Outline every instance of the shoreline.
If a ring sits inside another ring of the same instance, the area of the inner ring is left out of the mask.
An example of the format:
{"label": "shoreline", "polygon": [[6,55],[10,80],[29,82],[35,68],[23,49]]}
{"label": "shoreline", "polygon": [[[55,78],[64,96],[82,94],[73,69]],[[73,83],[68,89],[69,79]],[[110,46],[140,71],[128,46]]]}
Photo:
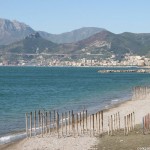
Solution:
{"label": "shoreline", "polygon": [[[53,149],[60,148],[60,150],[63,150],[63,146],[67,149],[64,150],[69,150],[74,149],[69,146],[71,146],[76,147],[78,144],[79,148],[81,145],[79,144],[82,144],[89,148],[94,144],[98,143],[97,142],[96,137],[85,136],[71,137],[73,136],[59,138],[59,140],[57,136],[56,138],[45,135],[43,138],[39,136],[35,137],[27,138],[20,141],[17,141],[13,143],[8,144],[0,145],[0,149],[5,150],[9,150],[13,149],[18,150],[23,150],[24,146],[26,149],[27,150],[32,150],[37,148],[38,146],[39,148],[39,150],[46,150],[49,148]],[[136,117],[135,123],[136,125],[139,124],[141,125],[142,121],[142,117],[149,112],[150,112],[150,101],[149,99],[143,100],[132,100],[130,99],[121,103],[118,103],[114,105],[110,108],[102,110],[104,111],[104,132],[107,132],[107,117],[111,115],[117,113],[115,112],[120,112],[121,120],[121,128],[123,128],[123,116],[133,111],[135,112],[135,119]],[[64,145],[58,145],[60,144],[60,143]],[[48,142],[51,141],[51,143]],[[81,141],[81,143],[78,142]],[[56,146],[57,144],[58,146],[58,147]],[[46,147],[45,145],[46,143]]]}
{"label": "shoreline", "polygon": [[[12,146],[14,149],[17,149],[18,145],[22,145],[28,138],[24,138],[20,139],[10,142],[2,144],[0,144],[0,148],[1,150],[5,150],[6,149],[11,150]],[[98,111],[103,110],[104,113],[107,113],[113,109],[118,107],[122,105],[127,103],[128,102],[133,100],[129,99],[125,99],[127,100],[118,101],[113,104],[112,105],[110,100],[110,104],[107,109],[105,106],[100,109],[100,110]],[[92,115],[94,112],[94,114],[98,112],[96,111],[92,111]],[[32,136],[34,137],[30,137],[32,138],[36,138],[36,136]],[[23,134],[26,132],[21,132],[20,135],[22,133]],[[88,123],[89,121],[89,115],[88,117]],[[97,138],[94,138],[94,142],[96,139]],[[17,134],[13,134],[14,136]],[[37,136],[39,136],[38,134]],[[6,137],[5,135],[4,137]]]}
{"label": "shoreline", "polygon": [[[90,107],[89,108],[88,115],[91,114],[89,115],[97,113],[99,111],[104,110],[102,111],[107,112],[111,109],[115,107],[117,107],[124,103],[128,102],[126,101],[131,101],[131,99],[126,97],[126,99],[121,98],[116,101],[112,103],[113,99],[109,101],[107,101],[107,103],[102,104],[105,106],[99,105],[97,107],[97,105]],[[19,130],[15,132],[9,133],[6,134],[1,136],[0,139],[2,138],[6,138],[7,139],[6,143],[1,143],[1,140],[0,143],[0,147],[1,145],[10,144],[16,142],[17,142],[26,138],[25,135],[26,137],[26,133],[25,129],[19,129]],[[17,137],[21,137],[21,139],[19,138],[13,139],[17,136]],[[12,140],[9,139],[13,138],[12,139]],[[81,111],[80,109],[79,111]]]}

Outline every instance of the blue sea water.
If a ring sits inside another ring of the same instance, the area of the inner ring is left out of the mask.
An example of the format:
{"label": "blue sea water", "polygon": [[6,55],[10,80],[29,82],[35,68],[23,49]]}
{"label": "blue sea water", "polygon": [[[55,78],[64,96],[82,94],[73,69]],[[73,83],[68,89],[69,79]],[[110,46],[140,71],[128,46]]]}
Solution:
{"label": "blue sea water", "polygon": [[0,137],[3,137],[8,134],[12,134],[14,132],[21,131],[25,129],[25,113],[28,112],[41,109],[62,111],[68,109],[66,110],[71,110],[80,111],[84,108],[88,109],[89,112],[96,111],[103,108],[107,105],[109,105],[114,102],[129,99],[132,93],[132,89],[134,86],[145,85],[150,85],[150,74],[134,73],[113,73],[104,74],[98,73],[98,70],[105,68],[91,67],[0,67]]}

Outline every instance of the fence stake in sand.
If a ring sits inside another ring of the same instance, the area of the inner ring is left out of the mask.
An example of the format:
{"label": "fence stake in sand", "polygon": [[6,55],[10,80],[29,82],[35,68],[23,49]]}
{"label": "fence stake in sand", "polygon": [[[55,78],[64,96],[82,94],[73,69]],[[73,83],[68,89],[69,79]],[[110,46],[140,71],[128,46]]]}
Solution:
{"label": "fence stake in sand", "polygon": [[142,121],[143,123],[143,134],[145,134],[145,117],[144,116]]}
{"label": "fence stake in sand", "polygon": [[41,123],[40,118],[40,109],[38,112],[38,121],[39,131],[40,129],[40,121]]}
{"label": "fence stake in sand", "polygon": [[51,134],[51,111],[49,111],[49,134]]}
{"label": "fence stake in sand", "polygon": [[117,113],[115,114],[116,118],[115,116],[116,120],[116,129],[118,132],[118,114]]}
{"label": "fence stake in sand", "polygon": [[44,117],[42,113],[41,115],[41,124],[42,128],[41,126],[42,138],[43,136],[43,132],[44,130],[43,128],[44,124],[43,126],[44,122]]}
{"label": "fence stake in sand", "polygon": [[110,135],[110,119],[108,115],[108,135]]}
{"label": "fence stake in sand", "polygon": [[45,112],[42,113],[43,119],[43,135],[45,132]]}
{"label": "fence stake in sand", "polygon": [[102,126],[101,124],[102,130],[102,134],[103,132],[103,111],[101,111],[101,122]]}
{"label": "fence stake in sand", "polygon": [[99,120],[98,118],[99,122],[99,134],[101,129],[100,127],[101,121],[100,122],[101,118],[100,115],[100,111],[98,112],[99,116]]}
{"label": "fence stake in sand", "polygon": [[90,116],[90,138],[91,136],[91,114]]}
{"label": "fence stake in sand", "polygon": [[116,131],[116,122],[115,113],[113,116],[114,127],[114,131]]}
{"label": "fence stake in sand", "polygon": [[128,122],[129,130],[130,132],[131,130],[130,126],[131,124],[130,119],[131,121],[130,115],[129,113],[128,118],[128,120],[129,124]]}
{"label": "fence stake in sand", "polygon": [[124,135],[126,135],[126,116],[124,116]]}
{"label": "fence stake in sand", "polygon": [[135,114],[133,110],[133,131],[135,127]]}
{"label": "fence stake in sand", "polygon": [[59,115],[57,111],[56,116],[56,130],[58,131],[56,131],[58,135],[58,139],[59,137]]}
{"label": "fence stake in sand", "polygon": [[78,127],[78,112],[76,115],[76,123],[77,129],[77,133],[79,136]]}
{"label": "fence stake in sand", "polygon": [[92,114],[93,118],[93,137],[95,135],[94,130],[94,114]]}
{"label": "fence stake in sand", "polygon": [[28,113],[25,114],[26,122],[26,132],[28,138]]}
{"label": "fence stake in sand", "polygon": [[111,124],[111,135],[113,135],[113,116],[111,114],[111,122],[110,120]]}
{"label": "fence stake in sand", "polygon": [[68,119],[69,131],[69,135],[70,133],[70,112],[69,110]]}
{"label": "fence stake in sand", "polygon": [[118,111],[118,117],[119,129],[120,131],[120,113]]}
{"label": "fence stake in sand", "polygon": [[75,121],[74,114],[72,114],[72,122],[73,134],[75,138]]}
{"label": "fence stake in sand", "polygon": [[65,111],[65,125],[66,135],[67,137],[67,113]]}
{"label": "fence stake in sand", "polygon": [[96,120],[96,132],[98,132],[98,122],[97,117],[97,113],[95,114]]}
{"label": "fence stake in sand", "polygon": [[126,124],[127,128],[127,136],[129,132],[129,115],[127,115],[126,118],[127,126]]}
{"label": "fence stake in sand", "polygon": [[53,114],[54,112],[53,117],[53,130],[55,133],[55,128],[56,116],[55,117],[56,114],[54,109]]}
{"label": "fence stake in sand", "polygon": [[84,133],[84,109],[83,112],[83,120],[82,118],[83,122],[83,135]]}
{"label": "fence stake in sand", "polygon": [[62,112],[61,122],[62,132],[62,137],[63,135],[63,114]]}
{"label": "fence stake in sand", "polygon": [[81,133],[82,135],[82,130],[81,121],[82,117],[81,119],[81,111],[80,114],[80,127]]}
{"label": "fence stake in sand", "polygon": [[32,135],[32,111],[30,114],[30,138]]}
{"label": "fence stake in sand", "polygon": [[87,113],[87,109],[86,112],[86,131],[88,131],[88,128],[87,125],[88,127],[87,122],[87,118],[88,114]]}
{"label": "fence stake in sand", "polygon": [[133,130],[133,117],[132,119],[133,115],[131,112],[131,130]]}
{"label": "fence stake in sand", "polygon": [[34,126],[35,136],[36,134],[36,110],[34,113]]}
{"label": "fence stake in sand", "polygon": [[47,122],[48,124],[47,118],[48,120],[47,113],[46,111],[45,122],[46,120],[46,135],[48,131]]}

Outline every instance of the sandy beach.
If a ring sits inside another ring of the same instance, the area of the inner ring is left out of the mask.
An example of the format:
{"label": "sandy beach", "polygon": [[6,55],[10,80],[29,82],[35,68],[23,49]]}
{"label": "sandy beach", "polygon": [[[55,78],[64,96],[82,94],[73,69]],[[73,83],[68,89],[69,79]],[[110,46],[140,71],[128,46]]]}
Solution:
{"label": "sandy beach", "polygon": [[[44,135],[44,137],[38,136],[30,138],[27,138],[21,141],[11,144],[4,145],[0,147],[0,149],[5,150],[85,150],[90,149],[91,146],[97,144],[97,140],[96,137],[92,136],[91,136],[88,134],[77,136],[73,137],[73,136],[62,137],[58,138],[57,136],[50,135],[46,134],[48,135]],[[134,111],[135,113],[135,124],[142,124],[142,117],[148,113],[150,113],[150,100],[146,99],[147,100],[130,100],[123,103],[115,106],[113,108],[107,109],[104,112],[104,132],[107,132],[108,119],[107,121],[108,116],[109,116],[118,112],[120,113],[121,128],[125,127],[124,126],[123,124],[124,120],[123,121],[124,116]]]}

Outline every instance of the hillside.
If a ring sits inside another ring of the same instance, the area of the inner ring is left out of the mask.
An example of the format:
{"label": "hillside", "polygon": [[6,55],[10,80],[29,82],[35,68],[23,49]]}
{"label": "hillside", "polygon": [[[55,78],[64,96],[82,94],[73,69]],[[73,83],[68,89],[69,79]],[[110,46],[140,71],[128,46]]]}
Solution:
{"label": "hillside", "polygon": [[90,27],[84,27],[79,29],[78,29],[68,32],[60,34],[52,34],[40,31],[41,32],[39,32],[42,37],[55,43],[72,43],[77,42],[81,40],[85,39],[99,32],[104,31],[106,30],[102,28]]}
{"label": "hillside", "polygon": [[25,24],[14,20],[12,21],[5,19],[0,19],[0,45],[4,45],[12,43],[18,41],[22,39],[28,35],[35,32],[32,28]]}
{"label": "hillside", "polygon": [[0,50],[3,53],[9,53],[7,52],[14,54],[12,53],[17,53],[17,54],[21,53],[32,54],[36,54],[44,52],[46,53],[55,51],[55,50],[58,45],[54,43],[42,38],[39,34],[38,32],[34,34],[30,34],[30,35],[26,37],[22,40],[6,46],[3,46]]}
{"label": "hillside", "polygon": [[[24,23],[18,22],[20,21],[13,20],[13,21],[6,19],[0,19],[0,45],[6,45],[19,41],[23,39],[30,34],[37,32],[29,26]],[[39,34],[40,32],[41,37],[45,38],[46,39],[55,43],[70,43],[79,41],[87,38],[94,34],[102,31],[105,30],[105,29],[93,27],[85,27],[78,29],[68,32],[67,32],[60,34],[53,34],[42,31],[38,31]]]}

